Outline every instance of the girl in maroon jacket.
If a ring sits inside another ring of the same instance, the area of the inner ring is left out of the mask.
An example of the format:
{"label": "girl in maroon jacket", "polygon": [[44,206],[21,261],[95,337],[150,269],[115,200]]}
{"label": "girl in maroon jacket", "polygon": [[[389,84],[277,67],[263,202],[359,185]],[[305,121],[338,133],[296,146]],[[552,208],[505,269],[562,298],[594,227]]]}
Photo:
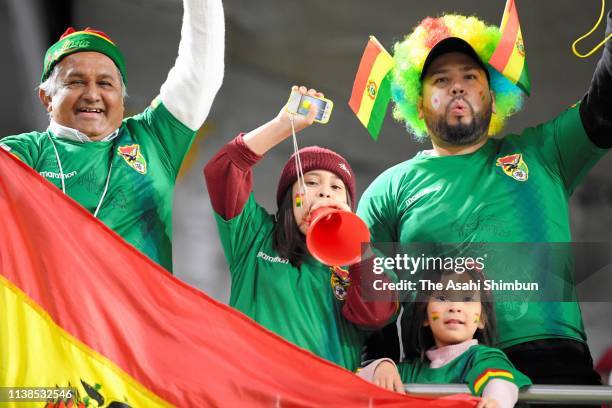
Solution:
{"label": "girl in maroon jacket", "polygon": [[[267,152],[292,134],[290,114],[283,108],[275,118],[253,131],[238,136],[222,148],[206,166],[204,172],[221,239],[230,270],[232,281],[230,304],[271,330],[295,344],[352,371],[359,366],[361,349],[368,333],[362,329],[381,327],[392,317],[396,309],[395,301],[365,302],[362,298],[362,279],[373,275],[360,272],[366,268],[356,265],[351,267],[348,276],[341,270],[324,265],[312,257],[306,248],[305,237],[312,211],[322,207],[332,207],[351,212],[355,202],[355,179],[351,167],[343,157],[330,150],[315,146],[304,148],[299,151],[303,176],[303,185],[298,178],[294,154],[288,161],[281,173],[277,191],[278,212],[273,216],[255,202],[252,190],[252,168]],[[312,105],[307,116],[293,115],[294,130],[298,132],[312,124],[318,108]],[[321,97],[321,93],[301,87],[293,87],[294,91]]]}

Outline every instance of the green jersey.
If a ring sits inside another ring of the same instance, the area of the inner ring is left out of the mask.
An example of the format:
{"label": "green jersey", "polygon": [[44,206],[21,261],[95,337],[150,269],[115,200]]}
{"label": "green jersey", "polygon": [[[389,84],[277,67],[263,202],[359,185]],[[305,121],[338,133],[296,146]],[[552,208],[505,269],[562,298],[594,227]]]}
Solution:
{"label": "green jersey", "polygon": [[366,338],[366,333],[344,318],[342,311],[344,302],[338,294],[339,283],[330,269],[308,255],[299,269],[292,266],[287,259],[281,258],[273,247],[274,217],[257,204],[251,193],[241,213],[228,220],[215,213],[222,244],[231,274],[231,288],[230,305],[244,313],[265,327],[295,344],[321,357],[352,371],[359,367],[361,350]]}
{"label": "green jersey", "polygon": [[474,395],[481,396],[489,381],[493,379],[500,379],[512,382],[519,388],[531,385],[530,379],[515,368],[501,350],[482,345],[473,345],[462,354],[443,366],[436,368],[430,368],[428,360],[424,362],[418,361],[404,362],[397,364],[401,379],[405,383],[421,383],[434,384],[465,383]]}
{"label": "green jersey", "polygon": [[84,142],[58,137],[50,131],[28,133],[7,137],[0,140],[2,147],[15,155],[60,189],[63,172],[66,193],[93,214],[100,203],[108,179],[108,186],[97,215],[99,219],[142,252],[168,270],[172,271],[172,209],[174,185],[182,161],[196,134],[178,120],[157,100],[142,113],[124,120],[117,137],[110,141]]}
{"label": "green jersey", "polygon": [[[387,170],[372,183],[362,197],[357,212],[370,227],[373,242],[421,243],[426,242],[455,243],[542,243],[571,241],[568,200],[575,187],[607,150],[596,148],[586,134],[580,118],[578,106],[574,106],[553,120],[536,127],[526,129],[519,135],[509,135],[500,140],[491,139],[476,152],[464,155],[433,157],[422,151],[411,159]],[[579,305],[574,302],[537,302],[525,303],[497,302],[496,307],[499,336],[499,346],[503,348],[537,339],[561,337],[584,341],[585,337]],[[542,268],[540,273],[553,273]]]}

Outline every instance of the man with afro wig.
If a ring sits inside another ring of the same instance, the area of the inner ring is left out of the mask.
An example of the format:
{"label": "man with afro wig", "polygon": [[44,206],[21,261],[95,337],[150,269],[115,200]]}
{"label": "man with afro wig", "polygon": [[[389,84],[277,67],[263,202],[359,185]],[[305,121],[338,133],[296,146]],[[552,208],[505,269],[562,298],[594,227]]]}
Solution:
{"label": "man with afro wig", "polygon": [[[464,244],[469,243],[507,243],[505,259],[513,260],[512,247],[518,243],[571,243],[568,198],[588,172],[612,145],[612,43],[606,44],[588,91],[580,101],[550,121],[501,138],[490,138],[502,130],[507,119],[522,108],[523,92],[488,63],[502,35],[498,27],[488,25],[475,17],[445,15],[438,18],[426,18],[402,41],[395,45],[392,94],[395,104],[393,114],[417,140],[430,139],[433,148],[419,152],[416,156],[385,171],[370,185],[361,198],[357,213],[369,225],[373,242],[428,243]],[[575,300],[575,291],[571,284],[567,300],[560,295],[551,301],[495,303],[498,326],[497,346],[505,351],[516,368],[530,377],[535,384],[599,384],[587,343],[579,304]],[[397,347],[401,333],[392,325],[372,341],[367,357],[379,357],[378,350],[398,350],[395,360],[410,357],[410,347]],[[543,262],[531,267],[534,282],[562,273],[553,264]],[[608,14],[606,35],[612,32],[612,15]],[[403,313],[409,313],[410,305],[405,303]]]}

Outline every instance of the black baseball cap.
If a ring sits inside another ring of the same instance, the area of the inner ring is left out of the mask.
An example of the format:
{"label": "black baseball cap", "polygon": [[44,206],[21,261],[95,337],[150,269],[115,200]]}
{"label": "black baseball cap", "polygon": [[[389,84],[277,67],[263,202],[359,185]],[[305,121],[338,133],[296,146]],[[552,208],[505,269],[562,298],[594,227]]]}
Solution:
{"label": "black baseball cap", "polygon": [[422,82],[430,66],[435,59],[444,54],[452,52],[457,52],[462,53],[472,58],[485,72],[488,80],[490,83],[490,78],[489,73],[484,63],[470,44],[461,38],[455,37],[449,37],[442,40],[435,45],[430,51],[424,63],[420,78]]}

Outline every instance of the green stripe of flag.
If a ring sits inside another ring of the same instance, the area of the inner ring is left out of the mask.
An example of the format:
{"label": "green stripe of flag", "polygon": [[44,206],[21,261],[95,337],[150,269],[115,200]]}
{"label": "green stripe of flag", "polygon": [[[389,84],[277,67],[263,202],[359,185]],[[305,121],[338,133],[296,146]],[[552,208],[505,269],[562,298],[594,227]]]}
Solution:
{"label": "green stripe of flag", "polygon": [[377,140],[384,120],[386,115],[387,109],[391,96],[391,86],[390,72],[384,78],[380,85],[370,116],[367,127],[367,129],[373,140]]}
{"label": "green stripe of flag", "polygon": [[526,57],[523,62],[523,68],[517,84],[527,95],[530,95],[530,85],[531,87]]}

